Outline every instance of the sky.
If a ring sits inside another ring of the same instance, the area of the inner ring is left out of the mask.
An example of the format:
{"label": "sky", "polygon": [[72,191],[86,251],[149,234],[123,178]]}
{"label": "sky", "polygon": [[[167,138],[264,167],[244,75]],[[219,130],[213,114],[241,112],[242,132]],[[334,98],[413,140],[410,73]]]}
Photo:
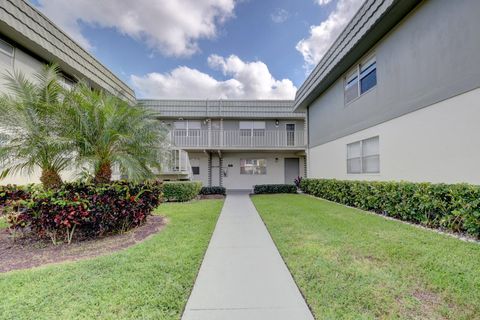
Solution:
{"label": "sky", "polygon": [[296,91],[361,5],[363,0],[135,0],[31,0],[36,7],[126,83],[135,90],[137,98],[169,99],[293,99]]}

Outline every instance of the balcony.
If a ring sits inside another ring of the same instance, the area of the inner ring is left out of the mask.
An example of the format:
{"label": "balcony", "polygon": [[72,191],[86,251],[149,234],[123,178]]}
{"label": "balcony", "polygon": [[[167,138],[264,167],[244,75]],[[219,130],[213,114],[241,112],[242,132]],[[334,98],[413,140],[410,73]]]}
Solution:
{"label": "balcony", "polygon": [[174,129],[169,132],[170,140],[174,146],[184,149],[236,149],[240,150],[247,149],[273,150],[278,149],[304,150],[306,146],[305,132],[302,130],[289,131],[275,130],[204,130],[198,129],[192,130]]}

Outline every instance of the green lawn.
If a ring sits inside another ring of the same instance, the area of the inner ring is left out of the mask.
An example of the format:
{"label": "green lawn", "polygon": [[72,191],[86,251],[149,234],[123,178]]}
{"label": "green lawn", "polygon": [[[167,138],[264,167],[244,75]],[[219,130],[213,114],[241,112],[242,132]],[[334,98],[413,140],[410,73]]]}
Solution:
{"label": "green lawn", "polygon": [[251,197],[265,222],[275,242],[317,319],[480,319],[480,245],[466,242],[367,213],[303,195],[264,195]]}
{"label": "green lawn", "polygon": [[67,263],[24,271],[12,272],[0,275],[0,319],[179,319],[187,300],[222,206],[223,200],[203,200],[184,204],[163,204],[156,210],[158,214],[167,216],[170,221],[163,231],[142,243],[125,250],[106,256],[74,263]]}
{"label": "green lawn", "polygon": [[6,218],[4,216],[0,216],[0,230],[3,229],[7,228],[8,224],[7,226]]}

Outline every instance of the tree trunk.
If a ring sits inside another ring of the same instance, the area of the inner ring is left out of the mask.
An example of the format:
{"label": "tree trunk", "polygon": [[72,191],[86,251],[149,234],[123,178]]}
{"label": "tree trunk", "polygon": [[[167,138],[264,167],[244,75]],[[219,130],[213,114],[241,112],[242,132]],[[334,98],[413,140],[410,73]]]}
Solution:
{"label": "tree trunk", "polygon": [[101,164],[95,174],[94,182],[97,184],[101,184],[108,183],[111,181],[112,171],[110,162],[106,162]]}
{"label": "tree trunk", "polygon": [[42,173],[40,179],[45,189],[52,189],[59,188],[62,184],[62,180],[59,174],[59,173],[54,170],[50,169],[42,169]]}

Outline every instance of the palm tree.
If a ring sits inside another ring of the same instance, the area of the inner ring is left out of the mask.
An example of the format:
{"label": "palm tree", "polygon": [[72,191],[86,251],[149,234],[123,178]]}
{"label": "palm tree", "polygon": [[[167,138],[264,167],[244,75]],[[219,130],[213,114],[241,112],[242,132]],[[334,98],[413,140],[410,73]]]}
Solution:
{"label": "palm tree", "polygon": [[93,170],[94,183],[107,183],[111,181],[113,168],[118,168],[122,174],[133,180],[140,180],[152,177],[154,174],[153,169],[159,165],[159,151],[164,139],[162,128],[151,112],[139,106],[131,106],[121,99],[104,92],[93,90],[85,83],[78,83],[67,99],[65,114],[65,128],[69,130],[65,135],[74,142],[77,152],[77,163],[86,164]]}
{"label": "palm tree", "polygon": [[32,174],[37,168],[41,169],[41,181],[46,188],[58,187],[62,182],[60,174],[70,163],[72,153],[69,150],[69,143],[58,136],[60,126],[57,115],[62,108],[62,99],[64,95],[64,91],[59,81],[59,68],[55,65],[46,66],[29,80],[22,72],[9,73],[4,77],[9,93],[2,94],[0,101],[0,180],[11,174]]}

